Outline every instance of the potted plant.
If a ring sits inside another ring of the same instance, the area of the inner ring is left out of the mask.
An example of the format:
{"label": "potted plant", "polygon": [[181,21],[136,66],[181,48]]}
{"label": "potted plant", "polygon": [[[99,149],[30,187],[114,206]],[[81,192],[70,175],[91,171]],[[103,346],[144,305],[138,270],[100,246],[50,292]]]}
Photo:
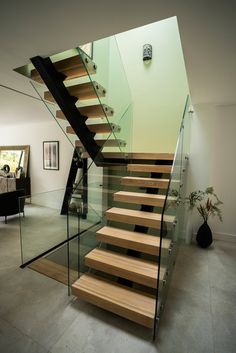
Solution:
{"label": "potted plant", "polygon": [[192,191],[189,196],[185,198],[185,202],[189,205],[189,209],[192,210],[196,208],[200,215],[203,219],[203,223],[198,230],[196,239],[199,246],[203,248],[206,248],[210,246],[212,242],[212,233],[210,228],[208,224],[208,219],[212,216],[217,216],[221,222],[222,220],[222,213],[220,207],[223,203],[217,196],[214,192],[213,187],[209,187],[204,191],[199,190],[195,191]]}

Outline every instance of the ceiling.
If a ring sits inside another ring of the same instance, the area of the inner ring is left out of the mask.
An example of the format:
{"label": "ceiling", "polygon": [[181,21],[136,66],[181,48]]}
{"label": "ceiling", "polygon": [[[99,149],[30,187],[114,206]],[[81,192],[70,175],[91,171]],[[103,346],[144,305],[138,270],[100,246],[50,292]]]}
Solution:
{"label": "ceiling", "polygon": [[78,0],[52,0],[48,1],[44,0],[37,1],[33,0],[10,0],[1,2],[0,19],[0,84],[31,94],[35,94],[32,89],[27,79],[11,70],[29,62],[29,58],[36,55],[48,55],[69,49],[81,44],[173,16],[177,15],[193,104],[214,104],[218,105],[236,104],[236,42],[235,38],[236,8],[236,0],[218,1],[189,0],[163,1],[154,0],[144,1],[134,0],[118,1],[106,0],[82,2]]}

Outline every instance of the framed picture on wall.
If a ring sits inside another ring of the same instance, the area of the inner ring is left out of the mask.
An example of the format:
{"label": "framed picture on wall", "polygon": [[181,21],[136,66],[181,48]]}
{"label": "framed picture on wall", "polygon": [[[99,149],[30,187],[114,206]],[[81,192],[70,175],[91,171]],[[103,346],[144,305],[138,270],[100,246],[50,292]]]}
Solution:
{"label": "framed picture on wall", "polygon": [[43,144],[43,169],[48,170],[59,170],[59,141],[44,141]]}

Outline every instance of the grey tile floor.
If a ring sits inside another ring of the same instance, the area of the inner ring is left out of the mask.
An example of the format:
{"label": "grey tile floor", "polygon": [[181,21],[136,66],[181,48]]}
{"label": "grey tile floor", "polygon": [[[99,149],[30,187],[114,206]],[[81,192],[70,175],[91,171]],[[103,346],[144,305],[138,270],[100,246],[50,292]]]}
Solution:
{"label": "grey tile floor", "polygon": [[151,339],[150,331],[142,327],[104,311],[100,309],[67,296],[67,290],[65,286],[36,272],[29,269],[20,269],[20,247],[18,223],[17,217],[12,217],[6,226],[1,220],[0,227],[0,353],[7,353],[138,353],[236,353],[236,243],[216,241],[211,249],[204,250],[192,245],[182,245],[179,252],[157,340],[154,344]]}

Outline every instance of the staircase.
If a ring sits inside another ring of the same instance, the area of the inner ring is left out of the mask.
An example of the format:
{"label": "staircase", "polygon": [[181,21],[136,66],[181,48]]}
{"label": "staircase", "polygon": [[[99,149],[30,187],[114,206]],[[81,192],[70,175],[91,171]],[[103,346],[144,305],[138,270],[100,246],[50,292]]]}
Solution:
{"label": "staircase", "polygon": [[[132,172],[137,176],[123,176],[120,181],[121,185],[128,185],[129,191],[118,191],[113,194],[113,200],[122,203],[125,207],[112,207],[105,212],[107,224],[96,232],[96,238],[100,243],[100,247],[92,250],[85,256],[84,263],[90,270],[83,274],[72,286],[72,293],[79,298],[147,327],[153,327],[156,307],[156,291],[159,283],[165,283],[168,268],[159,265],[160,241],[160,236],[146,234],[150,228],[158,232],[161,228],[162,214],[166,196],[158,193],[167,189],[169,180],[160,176],[167,176],[171,172],[172,154],[166,155],[166,161],[160,160],[161,154],[156,154],[157,160],[163,164],[143,164],[139,164],[137,160],[133,160],[134,163],[127,165],[127,173]],[[168,255],[172,245],[170,239],[162,239],[162,251]],[[169,227],[173,227],[174,216],[165,216],[165,224]],[[140,210],[129,209],[129,204],[140,205]],[[144,188],[144,192],[135,192],[131,190],[138,186]],[[150,173],[159,174],[159,178],[150,178]],[[127,225],[133,225],[134,231],[125,229]],[[145,173],[148,177],[138,177],[139,173]],[[120,226],[112,226],[113,221]],[[155,211],[154,207],[159,209],[159,214]],[[174,196],[170,200],[175,201]]]}
{"label": "staircase", "polygon": [[[122,153],[107,153],[103,151],[103,146],[118,147],[125,146],[126,141],[115,138],[114,133],[120,133],[120,126],[110,123],[108,119],[114,116],[114,109],[107,105],[92,101],[105,96],[108,91],[95,81],[78,84],[78,78],[95,74],[97,69],[96,64],[86,57],[85,61],[78,55],[52,63],[49,58],[36,57],[31,59],[36,69],[31,70],[31,78],[40,83],[44,82],[48,89],[44,93],[44,99],[53,104],[58,104],[55,116],[62,121],[67,121],[66,134],[78,138],[75,142],[75,147],[84,148],[84,157],[91,157],[97,166],[126,165],[126,174],[120,178],[120,190],[113,193],[113,202],[117,204],[105,210],[106,225],[96,231],[96,239],[100,246],[93,249],[84,256],[84,265],[87,270],[83,273],[79,273],[79,279],[72,284],[72,293],[79,298],[113,313],[147,327],[155,329],[158,313],[163,304],[160,293],[165,291],[165,286],[173,261],[170,260],[173,243],[163,230],[172,231],[175,226],[175,216],[164,214],[166,204],[174,155],[170,153],[129,153],[125,159]],[[176,202],[176,196],[168,197],[168,201]],[[78,106],[77,101],[84,102],[83,106]],[[162,257],[167,261],[161,261]],[[91,100],[92,104],[86,103]]]}

